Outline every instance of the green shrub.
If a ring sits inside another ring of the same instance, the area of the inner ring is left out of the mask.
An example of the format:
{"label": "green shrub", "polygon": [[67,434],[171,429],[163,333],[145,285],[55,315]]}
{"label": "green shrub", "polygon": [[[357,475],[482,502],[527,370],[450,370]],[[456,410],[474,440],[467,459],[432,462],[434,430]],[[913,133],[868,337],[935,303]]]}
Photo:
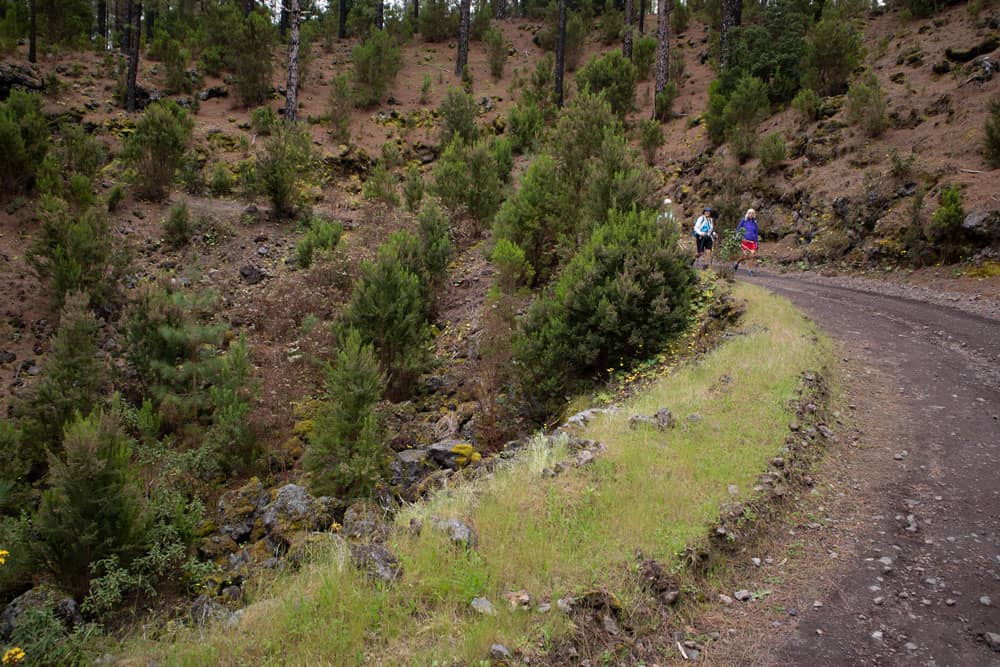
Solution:
{"label": "green shrub", "polygon": [[419,276],[405,266],[398,255],[398,248],[387,244],[380,248],[379,256],[374,262],[362,261],[360,275],[344,317],[346,329],[357,328],[362,340],[373,344],[382,370],[387,376],[390,397],[397,398],[409,395],[411,382],[424,367],[427,354],[425,346],[431,334],[426,319],[429,307]]}
{"label": "green shrub", "polygon": [[35,188],[39,195],[49,195],[62,196],[64,191],[64,176],[62,167],[53,152],[49,151],[38,166],[35,172]]}
{"label": "green shrub", "polygon": [[311,140],[308,130],[298,125],[279,124],[274,133],[265,143],[257,162],[256,176],[260,190],[270,199],[275,215],[279,217],[286,217],[293,214],[301,202],[302,194],[300,187],[300,179],[307,172],[313,156]]}
{"label": "green shrub", "polygon": [[368,38],[375,30],[375,24],[377,8],[375,0],[359,0],[348,5],[349,8],[346,23],[347,33],[351,36],[360,38],[361,41]]}
{"label": "green shrub", "polygon": [[267,136],[271,134],[277,127],[281,121],[272,107],[266,105],[256,108],[251,115],[251,126],[254,132],[260,135]]}
{"label": "green shrub", "polygon": [[566,208],[564,191],[558,187],[559,177],[555,160],[547,154],[540,154],[528,168],[521,180],[520,188],[502,204],[494,220],[493,235],[497,240],[506,239],[522,249],[528,263],[534,270],[536,282],[543,283],[550,277],[559,259],[558,250],[560,244],[565,242],[573,228],[573,220],[563,215]]}
{"label": "green shrub", "polygon": [[419,31],[425,40],[429,42],[441,42],[453,38],[458,32],[459,15],[448,0],[425,0],[421,4],[419,18]]}
{"label": "green shrub", "polygon": [[943,262],[957,262],[968,249],[964,236],[962,225],[965,215],[960,191],[955,186],[947,186],[942,189],[939,198],[939,207],[934,213],[930,221],[924,227],[924,236],[932,245],[932,249]]}
{"label": "green shrub", "polygon": [[432,80],[430,74],[425,74],[423,80],[421,87],[419,100],[420,104],[427,104],[429,101],[432,88]]}
{"label": "green shrub", "polygon": [[504,294],[513,294],[522,286],[529,285],[534,275],[534,270],[528,261],[523,249],[507,238],[498,238],[495,244],[491,256],[491,260],[497,268],[497,274],[496,283]]}
{"label": "green shrub", "polygon": [[505,184],[509,182],[511,172],[513,168],[513,148],[511,140],[507,137],[498,137],[491,138],[489,145],[489,151],[494,161],[496,168],[496,172],[501,182]]}
{"label": "green shrub", "polygon": [[105,215],[96,209],[72,210],[61,200],[48,195],[39,200],[38,209],[41,220],[41,230],[27,253],[28,261],[40,279],[48,283],[58,308],[68,293],[78,291],[86,292],[93,307],[113,313],[120,301],[119,282],[128,267],[128,255],[120,248],[116,247]]}
{"label": "green shrub", "polygon": [[493,8],[491,3],[486,0],[477,0],[472,3],[470,22],[470,41],[483,41],[486,35],[492,27],[492,19]]}
{"label": "green shrub", "polygon": [[193,89],[193,83],[189,78],[187,72],[187,65],[189,58],[189,53],[183,49],[177,40],[168,40],[163,58],[166,71],[165,86],[167,94],[190,93]]}
{"label": "green shrub", "polygon": [[761,164],[769,173],[773,171],[787,158],[787,148],[784,138],[780,132],[773,132],[764,137],[760,144],[759,153]]}
{"label": "green shrub", "polygon": [[754,76],[767,84],[769,98],[776,103],[790,100],[798,89],[802,75],[807,30],[814,24],[813,11],[803,5],[791,2],[781,2],[762,5],[760,18],[755,21],[746,21],[733,32],[730,47],[731,62],[739,65],[724,69],[720,74],[725,80],[724,90],[728,93],[734,88],[739,78],[746,75]]}
{"label": "green shrub", "polygon": [[989,114],[984,124],[984,151],[986,159],[989,165],[993,167],[1000,167],[1000,96],[996,96],[990,101]]}
{"label": "green shrub", "polygon": [[635,42],[633,49],[633,53],[632,60],[635,66],[638,80],[645,81],[649,80],[652,72],[652,68],[655,58],[657,46],[657,42],[654,37],[644,36],[640,36]]}
{"label": "green shrub", "polygon": [[533,153],[539,142],[544,122],[544,117],[539,107],[531,103],[520,103],[512,107],[507,120],[507,127],[513,151],[519,154]]}
{"label": "green shrub", "polygon": [[186,202],[179,202],[171,207],[167,219],[163,222],[164,239],[167,243],[176,248],[184,246],[189,242],[192,235],[192,226]]}
{"label": "green shrub", "polygon": [[887,124],[887,101],[879,83],[874,74],[869,73],[863,81],[858,81],[851,85],[847,94],[847,105],[848,117],[851,122],[859,125],[866,136],[873,138],[880,136],[885,131]]}
{"label": "green shrub", "polygon": [[17,192],[27,190],[34,185],[36,171],[49,151],[49,134],[48,125],[41,109],[41,99],[37,94],[24,92],[14,87],[5,103],[0,101],[0,167],[0,190],[8,192]]}
{"label": "green shrub", "polygon": [[818,95],[810,88],[802,88],[796,95],[792,102],[792,106],[799,114],[803,120],[811,122],[818,120],[822,106],[822,98]]}
{"label": "green shrub", "polygon": [[338,222],[332,222],[319,218],[315,218],[311,220],[309,228],[296,247],[296,256],[299,267],[307,268],[312,264],[316,251],[329,252],[336,248],[343,233],[343,226]]}
{"label": "green shrub", "polygon": [[832,95],[842,93],[847,85],[848,78],[861,62],[863,55],[863,49],[860,36],[852,23],[835,16],[828,16],[818,22],[811,33],[807,38],[804,56],[804,67],[803,84],[824,95]]}
{"label": "green shrub", "polygon": [[16,625],[9,639],[10,645],[22,648],[31,664],[48,665],[77,665],[90,664],[97,658],[102,635],[100,626],[90,623],[86,623],[76,626],[71,632],[67,631],[66,625],[51,601],[46,604],[28,609],[18,617]]}
{"label": "green shrub", "polygon": [[231,48],[226,52],[231,53],[235,80],[234,89],[236,97],[243,106],[248,107],[260,105],[268,99],[272,88],[271,84],[273,65],[271,50],[275,34],[267,14],[260,12],[254,12],[239,22],[239,28],[235,38],[229,34],[224,38]]}
{"label": "green shrub", "polygon": [[445,206],[453,210],[463,208],[480,222],[493,217],[503,198],[503,180],[496,157],[491,149],[492,144],[481,140],[470,146],[463,143],[457,134],[440,158],[434,172],[434,191]]}
{"label": "green shrub", "polygon": [[21,462],[37,470],[45,464],[46,450],[58,452],[64,426],[78,413],[87,414],[97,405],[108,382],[109,376],[105,362],[98,356],[101,331],[101,325],[89,309],[86,295],[80,292],[67,295],[60,316],[60,321],[47,356],[41,381],[26,398],[15,406],[23,431],[19,449]]}
{"label": "green shrub", "polygon": [[62,158],[68,174],[72,175],[78,174],[92,179],[107,162],[107,147],[93,136],[87,134],[82,125],[72,124],[64,124],[60,129],[62,140]]}
{"label": "green shrub", "polygon": [[691,11],[687,3],[680,0],[674,0],[674,6],[672,11],[670,20],[671,24],[671,30],[674,35],[679,35],[685,32],[688,26]]}
{"label": "green shrub", "polygon": [[209,178],[208,185],[209,190],[213,196],[218,197],[225,196],[231,194],[235,185],[235,179],[233,174],[226,165],[221,162],[218,162],[213,165]]}
{"label": "green shrub", "polygon": [[470,144],[474,142],[478,136],[479,132],[476,122],[477,110],[476,102],[471,95],[455,88],[450,87],[439,109],[439,115],[441,119],[441,145],[449,145],[455,137],[459,137],[463,143]]}
{"label": "green shrub", "polygon": [[912,151],[908,157],[901,156],[895,147],[891,147],[889,152],[890,164],[890,171],[893,177],[899,179],[907,179],[912,175],[913,167],[917,157],[916,153]]}
{"label": "green shrub", "polygon": [[729,97],[722,114],[722,121],[725,128],[726,138],[732,146],[738,158],[744,160],[752,156],[756,140],[757,125],[769,114],[769,103],[766,85],[756,77],[745,76],[739,80],[735,89]]}
{"label": "green shrub", "polygon": [[193,123],[187,112],[172,101],[154,103],[148,107],[137,124],[136,129],[125,141],[123,155],[136,172],[136,181],[140,195],[159,201],[166,196],[177,169],[180,165],[191,138]]}
{"label": "green shrub", "polygon": [[599,152],[588,164],[587,175],[582,195],[582,213],[576,227],[577,234],[582,229],[588,230],[604,223],[611,211],[626,211],[635,208],[643,209],[653,206],[653,193],[656,187],[652,173],[631,147],[625,136],[615,128],[605,128]]}
{"label": "green shrub", "polygon": [[370,495],[385,473],[387,439],[376,409],[385,389],[385,379],[380,370],[371,344],[365,344],[360,333],[353,329],[348,331],[334,364],[328,367],[326,375],[326,398],[316,418],[316,425],[304,458],[304,466],[311,474],[310,486],[315,494],[331,495],[340,498],[351,498]]}
{"label": "green shrub", "polygon": [[82,597],[89,589],[92,563],[113,556],[126,565],[143,549],[148,523],[144,510],[138,476],[131,463],[132,443],[122,428],[117,415],[96,410],[87,417],[79,417],[66,427],[62,456],[51,455],[49,461],[49,488],[45,491],[33,527],[38,536],[33,549],[39,561],[66,590]]}
{"label": "green shrub", "polygon": [[[34,571],[29,545],[31,538],[31,528],[28,515],[25,513],[20,516],[0,516],[0,542],[8,553],[5,564],[0,568],[0,596],[6,600],[12,599],[30,588]],[[9,424],[0,423],[0,439]],[[9,504],[3,509],[14,509]],[[5,447],[4,452],[13,452]],[[9,444],[1,439],[0,443]]]}
{"label": "green shrub", "polygon": [[354,65],[355,103],[362,108],[369,108],[381,102],[389,87],[394,81],[401,65],[400,49],[385,31],[375,31],[364,43],[357,46],[352,50],[352,58]]}
{"label": "green shrub", "polygon": [[110,213],[117,211],[119,207],[124,200],[127,194],[124,185],[116,183],[111,189],[108,194],[107,203],[107,211]]}
{"label": "green shrub", "polygon": [[328,111],[332,133],[335,140],[346,143],[350,138],[350,125],[352,106],[349,80],[346,74],[342,74],[333,78],[330,83],[330,93],[328,97]]}
{"label": "green shrub", "polygon": [[560,274],[550,294],[538,299],[532,304],[514,341],[514,349],[524,391],[540,402],[545,413],[558,403],[575,382],[651,356],[683,331],[686,326],[695,277],[688,260],[678,246],[677,231],[673,226],[656,224],[655,212],[614,212],[606,224],[600,226]]}
{"label": "green shrub", "polygon": [[613,9],[605,12],[600,18],[598,28],[600,40],[606,46],[613,44],[620,40],[624,27],[624,21],[623,12]]}
{"label": "green shrub", "polygon": [[388,170],[383,163],[379,161],[362,184],[362,193],[366,201],[383,204],[388,206],[395,207],[399,205],[399,199],[396,189],[396,176]]}
{"label": "green shrub", "polygon": [[203,70],[210,76],[220,76],[226,65],[226,60],[221,46],[217,45],[211,45],[202,51],[198,62],[199,68]]}
{"label": "green shrub", "polygon": [[489,66],[491,74],[496,81],[502,78],[508,55],[508,49],[503,34],[500,29],[496,27],[492,27],[486,33],[484,38]]}
{"label": "green shrub", "polygon": [[678,87],[683,85],[686,69],[686,62],[684,52],[678,49],[671,49],[668,58],[668,83],[673,83]]}
{"label": "green shrub", "polygon": [[407,210],[412,213],[417,211],[423,198],[425,188],[424,181],[419,168],[413,164],[406,171],[403,184],[404,199]]}
{"label": "green shrub", "polygon": [[640,144],[648,164],[651,165],[655,164],[656,151],[664,145],[665,141],[661,127],[658,121],[654,119],[645,119],[640,124]]}
{"label": "green shrub", "polygon": [[534,105],[541,111],[544,118],[548,120],[553,118],[556,110],[554,96],[554,82],[555,62],[552,54],[545,54],[544,58],[539,59],[529,78],[528,84],[522,91],[521,105]]}
{"label": "green shrub", "polygon": [[221,361],[218,379],[209,389],[209,394],[212,412],[212,424],[207,434],[204,447],[208,448],[207,458],[213,459],[214,468],[229,471],[252,464],[257,454],[255,436],[250,420],[251,403],[256,397],[257,389],[252,379],[252,364],[250,360],[249,347],[245,335],[243,331],[231,344]]}
{"label": "green shrub", "polygon": [[76,211],[85,210],[92,206],[94,202],[93,185],[89,177],[79,174],[74,174],[70,177],[69,190],[69,199]]}
{"label": "green shrub", "polygon": [[599,154],[604,138],[605,128],[621,132],[621,125],[607,100],[602,97],[586,92],[582,92],[565,107],[554,129],[550,134],[548,144],[559,168],[560,185],[570,192],[579,192],[584,184],[590,159]]}
{"label": "green shrub", "polygon": [[654,105],[654,111],[656,119],[661,122],[665,122],[671,120],[674,114],[673,108],[678,94],[677,86],[673,80],[669,80],[662,91],[656,95]]}
{"label": "green shrub", "polygon": [[637,74],[635,65],[624,57],[617,50],[603,55],[595,56],[577,74],[576,79],[579,90],[588,90],[592,93],[602,95],[609,103],[613,111],[620,117],[633,110],[635,105],[636,82]]}
{"label": "green shrub", "polygon": [[433,201],[428,201],[421,206],[418,218],[420,234],[424,275],[425,282],[431,287],[431,291],[437,290],[443,284],[452,252],[452,246],[449,234],[448,219],[443,210]]}

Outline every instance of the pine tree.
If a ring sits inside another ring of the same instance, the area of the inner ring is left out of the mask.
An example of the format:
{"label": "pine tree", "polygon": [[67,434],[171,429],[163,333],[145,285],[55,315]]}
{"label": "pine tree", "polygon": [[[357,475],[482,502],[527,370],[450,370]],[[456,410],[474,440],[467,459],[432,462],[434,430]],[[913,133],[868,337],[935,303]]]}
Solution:
{"label": "pine tree", "polygon": [[22,457],[30,464],[36,465],[43,462],[46,448],[56,451],[65,425],[77,413],[88,414],[98,402],[108,378],[106,365],[98,355],[99,347],[100,324],[88,308],[88,297],[79,291],[68,296],[60,316],[60,322],[50,350],[44,362],[42,381],[32,396],[14,411],[22,418],[25,450]]}
{"label": "pine tree", "polygon": [[554,97],[555,103],[558,108],[562,108],[564,96],[563,91],[565,64],[566,20],[566,0],[559,0],[558,11],[557,43],[556,50],[555,83],[555,90]]}
{"label": "pine tree", "polygon": [[116,557],[123,567],[142,549],[147,523],[136,474],[131,463],[131,441],[125,433],[116,414],[96,410],[85,418],[79,417],[66,428],[63,456],[51,455],[49,461],[49,489],[45,491],[34,525],[37,540],[32,545],[35,557],[70,592],[81,597],[89,590],[90,564],[107,557]]}
{"label": "pine tree", "polygon": [[[669,0],[660,0],[658,8],[657,35],[657,44],[655,74],[654,101],[666,88],[669,76],[669,41],[670,13],[673,8],[673,2]],[[654,102],[653,118],[656,118],[656,106]]]}
{"label": "pine tree", "polygon": [[304,460],[305,468],[312,473],[312,487],[315,493],[340,497],[356,497],[370,494],[383,475],[385,468],[385,437],[376,408],[385,388],[385,382],[371,344],[363,344],[361,334],[352,328],[347,334],[335,364],[327,368],[326,389],[326,400],[316,420],[312,438]]}
{"label": "pine tree", "polygon": [[623,39],[622,54],[624,58],[631,60],[633,47],[633,0],[625,0],[624,7],[624,20]]}
{"label": "pine tree", "polygon": [[300,5],[299,0],[289,0],[290,6],[288,10],[291,26],[291,34],[289,52],[288,74],[286,92],[285,120],[294,123],[297,119],[297,96],[299,80],[299,57],[300,35]]}
{"label": "pine tree", "polygon": [[470,28],[471,0],[460,0],[460,11],[459,38],[457,51],[456,68],[455,72],[457,77],[462,77],[464,71],[467,66],[469,46]]}
{"label": "pine tree", "polygon": [[730,54],[732,37],[734,29],[740,26],[741,22],[742,8],[742,0],[721,0],[721,21],[720,44],[720,58],[719,60],[720,70],[724,70],[728,64]]}
{"label": "pine tree", "polygon": [[127,78],[127,95],[126,110],[133,113],[136,109],[136,82],[138,67],[139,50],[141,34],[142,3],[129,0],[129,14],[130,24],[128,30],[129,64]]}

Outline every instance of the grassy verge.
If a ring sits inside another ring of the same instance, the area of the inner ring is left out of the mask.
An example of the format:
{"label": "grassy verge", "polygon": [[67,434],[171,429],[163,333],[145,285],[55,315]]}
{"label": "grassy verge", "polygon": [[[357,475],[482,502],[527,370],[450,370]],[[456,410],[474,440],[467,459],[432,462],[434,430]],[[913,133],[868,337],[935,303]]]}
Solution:
{"label": "grassy verge", "polygon": [[[605,442],[608,450],[585,468],[573,468],[556,478],[542,478],[541,469],[568,458],[564,449],[538,441],[486,479],[438,493],[431,501],[407,508],[397,518],[401,528],[388,545],[404,565],[403,577],[391,587],[375,587],[349,565],[341,548],[329,548],[298,573],[279,581],[265,598],[246,609],[238,625],[198,633],[183,631],[168,643],[133,645],[132,655],[152,655],[169,664],[430,664],[455,660],[474,664],[486,657],[494,641],[526,654],[542,653],[571,630],[569,618],[555,609],[555,599],[600,585],[619,596],[626,610],[644,603],[627,565],[639,549],[647,557],[673,564],[684,545],[701,539],[735,484],[745,496],[768,460],[781,447],[791,415],[787,403],[795,395],[801,371],[825,365],[830,349],[816,331],[786,302],[750,286],[738,286],[736,295],[749,301],[742,334],[731,339],[699,361],[673,371],[624,404],[622,410],[594,421],[582,437]],[[456,550],[440,533],[426,528],[417,536],[404,530],[412,518],[463,517],[479,531],[477,551]],[[667,432],[628,429],[627,418],[636,413],[650,414],[666,405],[678,418],[678,427]],[[552,601],[548,614],[510,609],[504,594],[526,590],[534,601]],[[474,596],[490,598],[498,614],[481,616],[468,607]]]}

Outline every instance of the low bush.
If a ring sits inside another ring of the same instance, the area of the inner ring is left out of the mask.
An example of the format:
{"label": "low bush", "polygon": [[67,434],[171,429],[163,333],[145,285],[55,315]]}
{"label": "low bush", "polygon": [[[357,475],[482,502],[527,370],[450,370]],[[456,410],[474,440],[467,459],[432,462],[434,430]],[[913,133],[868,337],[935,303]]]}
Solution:
{"label": "low bush", "polygon": [[766,85],[755,77],[744,76],[740,80],[728,99],[722,113],[722,122],[724,126],[726,139],[730,144],[739,159],[744,160],[750,157],[754,150],[758,125],[769,113],[770,108]]}
{"label": "low bush", "polygon": [[632,59],[635,66],[638,80],[643,81],[649,80],[652,72],[652,68],[655,58],[657,46],[657,42],[654,37],[644,36],[640,36],[635,42],[633,49],[633,54]]}
{"label": "low bush", "polygon": [[533,153],[539,143],[544,123],[544,117],[540,109],[535,104],[522,102],[513,106],[508,114],[507,127],[513,151],[519,154]]}
{"label": "low bush", "polygon": [[362,184],[362,193],[365,200],[369,202],[395,207],[399,205],[399,197],[396,191],[396,176],[388,170],[384,163],[379,161]]}
{"label": "low bush", "polygon": [[119,207],[127,195],[124,185],[117,183],[111,189],[108,194],[106,207],[108,212],[112,213],[118,210]]}
{"label": "low bush", "polygon": [[887,126],[887,101],[878,80],[873,74],[869,73],[862,81],[858,81],[851,85],[847,94],[847,105],[848,117],[851,122],[859,125],[867,137],[874,138],[882,135]]}
{"label": "low bush", "polygon": [[669,225],[657,225],[654,212],[614,212],[606,224],[600,226],[560,274],[551,292],[533,302],[513,343],[523,389],[546,412],[557,405],[573,384],[586,378],[605,374],[607,369],[631,364],[654,354],[684,329],[696,280],[687,258],[677,245],[677,230]]}
{"label": "low bush", "polygon": [[412,164],[406,171],[404,176],[403,187],[404,200],[407,210],[412,213],[416,212],[423,200],[425,188],[423,177],[419,168]]}
{"label": "low bush", "polygon": [[996,96],[990,101],[989,110],[989,114],[984,124],[984,153],[987,161],[990,166],[995,168],[1000,167],[1000,96]]}
{"label": "low bush", "polygon": [[492,27],[485,33],[484,38],[489,66],[491,74],[496,81],[502,78],[508,56],[508,51],[506,41],[501,30],[496,27]]}
{"label": "low bush", "polygon": [[330,83],[330,91],[327,108],[333,138],[340,142],[347,142],[350,138],[350,122],[352,108],[350,86],[346,73],[333,78]]}
{"label": "low bush", "polygon": [[633,110],[635,105],[636,81],[637,74],[635,65],[623,57],[617,50],[603,55],[595,56],[576,75],[577,84],[580,90],[587,90],[596,95],[602,95],[609,103],[613,111],[620,117]]}
{"label": "low bush", "polygon": [[307,129],[298,125],[289,125],[279,124],[274,133],[265,143],[257,161],[256,176],[259,189],[270,199],[275,215],[279,217],[286,217],[292,215],[301,203],[302,197],[300,182],[302,175],[308,172],[308,168],[313,158],[311,138]]}
{"label": "low bush", "polygon": [[465,209],[471,216],[480,221],[488,220],[493,216],[502,201],[504,176],[492,149],[493,143],[482,140],[466,146],[457,135],[442,154],[434,171],[434,191],[446,207],[453,210]]}
{"label": "low bush", "polygon": [[14,87],[6,101],[0,103],[0,156],[0,191],[11,192],[18,192],[27,190],[34,186],[36,172],[49,150],[49,128],[41,108],[41,99],[37,94],[24,92]]}
{"label": "low bush", "polygon": [[600,41],[606,46],[614,44],[621,39],[622,34],[624,27],[624,20],[622,11],[612,9],[605,12],[600,18],[598,22],[598,29]]}
{"label": "low bush", "polygon": [[759,155],[761,163],[765,170],[772,173],[787,157],[787,149],[785,140],[780,132],[774,132],[767,135],[761,142],[759,148]]}
{"label": "low bush", "polygon": [[310,473],[310,485],[314,493],[348,499],[372,494],[385,473],[387,438],[376,407],[385,389],[385,380],[371,344],[366,344],[358,330],[350,329],[346,335],[334,363],[326,371],[326,397],[316,418],[316,425],[304,458],[304,466]]}
{"label": "low bush", "polygon": [[280,119],[272,107],[265,105],[255,109],[251,115],[251,126],[254,132],[263,136],[269,136],[280,123]]}
{"label": "low bush", "polygon": [[221,197],[231,194],[235,185],[235,179],[233,174],[226,165],[221,162],[217,162],[213,166],[210,173],[208,181],[208,188],[212,195],[216,197]]}
{"label": "low bush", "polygon": [[210,461],[211,469],[226,472],[251,466],[257,457],[256,436],[250,420],[251,405],[259,392],[252,378],[252,367],[249,345],[243,332],[231,344],[221,360],[218,379],[208,390],[212,414],[212,422],[202,447],[206,451],[203,455]]}
{"label": "low bush", "polygon": [[930,221],[924,225],[924,236],[931,245],[932,251],[944,262],[950,263],[960,260],[964,254],[968,252],[968,248],[962,227],[962,223],[965,217],[961,193],[955,186],[947,186],[942,189],[939,198],[939,207],[932,216]]}
{"label": "low bush", "polygon": [[455,88],[450,87],[439,109],[439,115],[441,119],[441,145],[449,145],[456,136],[464,143],[469,144],[474,142],[478,136],[479,132],[476,122],[478,108],[475,101],[471,95]]}
{"label": "low bush", "polygon": [[185,110],[172,101],[154,103],[148,107],[138,122],[135,131],[125,140],[123,154],[126,160],[135,170],[138,193],[153,200],[161,200],[166,196],[177,170],[180,166],[190,141],[193,128],[193,121]]}
{"label": "low bush", "polygon": [[669,80],[666,84],[664,88],[660,93],[656,95],[654,103],[654,111],[656,119],[661,122],[665,122],[670,120],[674,117],[674,112],[673,108],[678,94],[677,86],[673,80]]}
{"label": "low bush", "polygon": [[670,20],[672,33],[675,35],[683,34],[687,29],[690,18],[691,10],[686,2],[679,0],[674,0],[674,6],[672,11]]}
{"label": "low bush", "polygon": [[641,122],[639,127],[640,131],[640,144],[648,165],[653,165],[655,162],[656,151],[664,145],[665,141],[661,127],[658,121],[654,119],[646,119]]}
{"label": "low bush", "polygon": [[862,61],[863,49],[860,36],[853,24],[831,13],[818,22],[806,39],[803,63],[804,71],[802,84],[823,95],[833,95],[842,93],[846,89],[849,76]]}
{"label": "low bush", "polygon": [[364,43],[357,46],[352,50],[352,58],[354,65],[355,103],[362,108],[369,108],[381,102],[390,86],[395,80],[401,64],[400,50],[387,32],[379,30],[372,33]]}
{"label": "low bush", "polygon": [[230,46],[229,52],[232,59],[235,80],[233,86],[236,98],[244,107],[253,107],[264,103],[271,94],[273,65],[271,50],[275,34],[268,15],[262,12],[252,12],[249,16],[239,21],[236,34],[223,36],[224,42]]}
{"label": "low bush", "polygon": [[425,0],[421,4],[419,18],[419,31],[425,40],[429,42],[441,42],[453,38],[458,32],[459,15],[454,5],[445,0]]}
{"label": "low bush", "polygon": [[582,204],[575,227],[576,236],[586,238],[592,229],[605,223],[611,211],[626,211],[636,208],[641,210],[654,207],[653,193],[657,186],[653,174],[629,143],[624,134],[614,128],[605,128],[599,152],[588,164],[586,180],[582,193]]}
{"label": "low bush", "polygon": [[527,85],[522,89],[521,105],[535,105],[542,113],[543,117],[547,120],[554,118],[556,110],[554,96],[554,80],[555,62],[552,54],[545,54],[545,56],[537,61],[535,68],[531,73]]}
{"label": "low bush", "polygon": [[812,122],[818,120],[822,106],[822,98],[818,95],[810,88],[801,88],[792,101],[792,106],[804,121]]}
{"label": "low bush", "polygon": [[62,160],[68,175],[81,175],[92,179],[107,162],[107,149],[104,144],[91,135],[87,134],[82,125],[70,124],[64,124],[60,129],[62,141]]}
{"label": "low bush", "polygon": [[495,243],[490,257],[497,270],[496,284],[504,294],[514,294],[520,287],[529,285],[534,275],[534,271],[522,248],[508,238],[498,238]]}
{"label": "low bush", "polygon": [[599,154],[606,130],[621,132],[621,125],[607,100],[602,97],[586,92],[582,92],[565,107],[548,139],[548,145],[559,169],[559,181],[557,185],[570,192],[578,192],[582,189],[586,178],[589,161]]}
{"label": "low bush", "polygon": [[440,288],[444,281],[451,256],[452,246],[449,234],[449,221],[443,210],[434,201],[428,201],[421,206],[418,218],[420,233],[422,261],[425,282],[430,286],[432,292]]}
{"label": "low bush", "polygon": [[317,252],[329,252],[336,248],[343,233],[343,226],[338,222],[333,222],[320,218],[312,218],[305,234],[296,245],[296,257],[298,265],[303,268],[308,268],[312,263]]}
{"label": "low bush", "polygon": [[186,245],[190,240],[192,233],[192,226],[186,202],[181,202],[171,207],[167,218],[163,223],[164,239],[167,243],[176,248]]}

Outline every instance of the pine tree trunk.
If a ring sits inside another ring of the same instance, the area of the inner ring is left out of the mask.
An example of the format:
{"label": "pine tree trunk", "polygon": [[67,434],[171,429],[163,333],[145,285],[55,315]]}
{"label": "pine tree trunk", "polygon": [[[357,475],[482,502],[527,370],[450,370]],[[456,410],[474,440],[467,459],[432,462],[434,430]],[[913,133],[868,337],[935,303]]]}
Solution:
{"label": "pine tree trunk", "polygon": [[644,35],[644,28],[646,9],[646,0],[640,0],[639,8],[638,27],[640,35]]}
{"label": "pine tree trunk", "polygon": [[244,0],[244,16],[249,16],[253,12],[254,8],[254,0]]}
{"label": "pine tree trunk", "polygon": [[384,29],[384,0],[377,0],[376,5],[375,25],[377,29],[382,30]]}
{"label": "pine tree trunk", "polygon": [[413,14],[414,30],[419,32],[419,0],[413,0]]}
{"label": "pine tree trunk", "polygon": [[732,30],[740,25],[742,9],[742,0],[721,0],[721,14],[720,55],[719,61],[720,69],[725,69],[730,52],[731,44]]}
{"label": "pine tree trunk", "polygon": [[28,59],[30,63],[37,63],[37,37],[36,14],[36,0],[30,0],[29,13],[30,11],[29,40],[29,50]]}
{"label": "pine tree trunk", "polygon": [[468,61],[469,40],[471,5],[471,0],[461,0],[460,7],[459,41],[457,51],[456,70],[456,76],[461,77]]}
{"label": "pine tree trunk", "polygon": [[338,39],[346,39],[346,24],[348,8],[347,7],[347,0],[339,0],[338,23]]}
{"label": "pine tree trunk", "polygon": [[286,0],[282,2],[279,18],[279,34],[283,40],[287,36],[289,24],[289,11],[285,3]]}
{"label": "pine tree trunk", "polygon": [[494,5],[494,18],[499,19],[505,19],[507,16],[507,0],[495,0]]}
{"label": "pine tree trunk", "polygon": [[99,0],[96,5],[97,21],[97,34],[100,41],[100,46],[101,50],[105,50],[107,43],[107,4],[106,0]]}
{"label": "pine tree trunk", "polygon": [[146,37],[147,43],[152,41],[154,34],[154,25],[157,15],[155,9],[151,7],[147,10],[146,21]]}
{"label": "pine tree trunk", "polygon": [[132,25],[133,0],[125,0],[124,24],[121,27],[121,32],[119,37],[120,41],[120,48],[123,53],[130,54],[132,49],[130,48],[131,40],[130,36]]}
{"label": "pine tree trunk", "polygon": [[289,17],[291,32],[289,51],[288,75],[286,93],[285,120],[289,122],[296,122],[297,116],[298,68],[300,36],[299,24],[300,20],[300,5],[299,0],[289,0]]}
{"label": "pine tree trunk", "polygon": [[133,113],[136,109],[136,84],[141,33],[141,23],[142,7],[141,2],[128,1],[131,20],[128,32],[129,40],[129,52],[130,56],[127,83],[127,95],[126,110]]}
{"label": "pine tree trunk", "polygon": [[[124,28],[122,19],[123,15],[121,4],[122,0],[114,0],[114,18],[113,29],[114,33],[112,37],[117,37],[119,44],[123,45],[123,32]],[[112,39],[112,46],[114,43],[114,39]]]}
{"label": "pine tree trunk", "polygon": [[554,95],[556,106],[560,108],[563,106],[563,84],[565,65],[565,46],[566,24],[566,4],[567,0],[559,0],[557,42],[556,46],[555,87]]}
{"label": "pine tree trunk", "polygon": [[669,0],[658,0],[657,33],[657,46],[655,66],[654,118],[656,114],[655,100],[666,87],[669,75],[669,40],[670,14],[673,8],[673,2]]}
{"label": "pine tree trunk", "polygon": [[623,57],[630,60],[632,58],[633,42],[633,0],[625,0],[624,9],[624,17],[623,36],[622,53]]}

